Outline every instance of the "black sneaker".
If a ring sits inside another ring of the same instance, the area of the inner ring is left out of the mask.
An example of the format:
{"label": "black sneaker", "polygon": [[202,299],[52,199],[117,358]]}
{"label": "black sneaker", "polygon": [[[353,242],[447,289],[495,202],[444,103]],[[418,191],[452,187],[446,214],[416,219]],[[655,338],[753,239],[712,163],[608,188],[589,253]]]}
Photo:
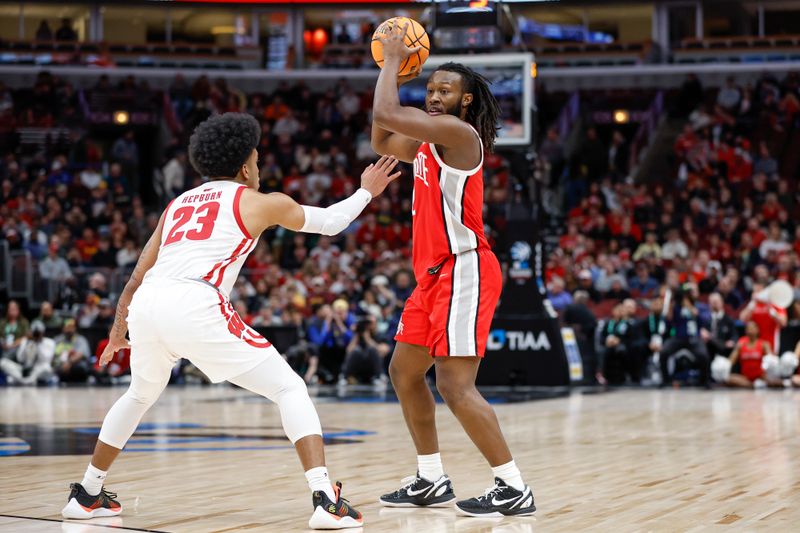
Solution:
{"label": "black sneaker", "polygon": [[382,505],[389,507],[443,507],[456,498],[450,480],[445,474],[434,482],[421,477],[418,472],[416,476],[408,477],[402,480],[403,486],[394,492],[381,496],[379,500]]}
{"label": "black sneaker", "polygon": [[533,495],[530,487],[526,485],[522,492],[508,485],[501,479],[496,477],[494,487],[486,491],[484,495],[478,497],[460,501],[456,503],[457,515],[475,517],[496,517],[531,514],[536,510]]}
{"label": "black sneaker", "polygon": [[361,513],[352,508],[348,501],[341,497],[341,490],[342,484],[338,481],[333,488],[337,498],[337,502],[333,503],[324,491],[314,491],[312,495],[312,503],[314,511],[309,521],[309,527],[313,529],[339,529],[361,527],[363,526],[363,518]]}
{"label": "black sneaker", "polygon": [[77,519],[88,519],[98,517],[107,517],[116,516],[120,514],[122,510],[120,503],[116,501],[117,495],[113,493],[106,491],[104,486],[99,494],[95,496],[89,495],[80,483],[72,483],[70,486],[71,491],[68,498],[68,503],[62,510],[62,515],[64,518]]}

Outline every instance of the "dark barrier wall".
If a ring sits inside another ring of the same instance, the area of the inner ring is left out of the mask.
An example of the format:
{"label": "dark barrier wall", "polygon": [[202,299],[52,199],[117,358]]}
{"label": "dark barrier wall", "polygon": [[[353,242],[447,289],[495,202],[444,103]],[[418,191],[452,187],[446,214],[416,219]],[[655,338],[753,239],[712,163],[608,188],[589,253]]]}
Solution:
{"label": "dark barrier wall", "polygon": [[485,358],[481,365],[477,380],[478,385],[524,385],[547,386],[565,386],[570,384],[568,365],[557,321],[549,317],[531,318],[514,318],[498,315],[494,319],[487,346]]}
{"label": "dark barrier wall", "polygon": [[570,383],[568,365],[557,319],[548,310],[543,274],[543,248],[539,238],[536,223],[532,220],[516,220],[509,223],[505,236],[506,248],[504,257],[509,266],[500,304],[494,318],[485,356],[480,368],[477,380],[478,385],[513,385],[566,386]]}
{"label": "dark barrier wall", "polygon": [[786,327],[781,330],[780,343],[780,350],[781,354],[787,351],[794,351],[795,347],[800,339],[800,325],[791,325],[793,326]]}

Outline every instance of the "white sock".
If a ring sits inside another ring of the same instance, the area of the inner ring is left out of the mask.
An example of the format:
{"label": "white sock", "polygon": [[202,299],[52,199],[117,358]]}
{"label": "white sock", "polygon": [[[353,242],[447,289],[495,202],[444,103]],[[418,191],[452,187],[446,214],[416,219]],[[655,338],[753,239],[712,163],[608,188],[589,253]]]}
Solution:
{"label": "white sock", "polygon": [[328,471],[325,466],[312,468],[305,472],[305,476],[308,482],[308,485],[312,492],[315,491],[321,491],[325,493],[332,502],[336,503],[337,499],[332,485],[330,481]]}
{"label": "white sock", "polygon": [[436,482],[444,473],[440,453],[433,453],[435,454],[423,455],[417,455],[418,465],[418,475],[426,480]]}
{"label": "white sock", "polygon": [[90,463],[87,469],[81,484],[88,494],[94,496],[98,495],[102,488],[107,475],[107,471],[103,471],[95,467]]}
{"label": "white sock", "polygon": [[492,471],[494,476],[503,480],[508,485],[518,490],[523,491],[525,487],[525,485],[521,477],[521,473],[517,467],[514,460],[507,463],[496,467],[492,467]]}

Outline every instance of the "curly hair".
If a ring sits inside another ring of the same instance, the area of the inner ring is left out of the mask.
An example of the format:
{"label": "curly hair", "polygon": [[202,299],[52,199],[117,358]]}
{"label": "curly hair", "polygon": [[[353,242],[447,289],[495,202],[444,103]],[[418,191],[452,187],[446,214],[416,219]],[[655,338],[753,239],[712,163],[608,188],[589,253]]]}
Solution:
{"label": "curly hair", "polygon": [[192,134],[189,141],[189,155],[191,163],[198,173],[209,178],[229,178],[237,176],[241,167],[259,144],[261,129],[257,120],[250,115],[242,113],[226,113],[221,115],[214,115],[198,125]]}

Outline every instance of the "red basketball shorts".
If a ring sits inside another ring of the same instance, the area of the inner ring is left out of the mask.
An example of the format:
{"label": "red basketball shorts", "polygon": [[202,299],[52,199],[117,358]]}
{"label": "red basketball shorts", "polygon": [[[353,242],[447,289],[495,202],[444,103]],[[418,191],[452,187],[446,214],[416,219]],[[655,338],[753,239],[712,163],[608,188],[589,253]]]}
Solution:
{"label": "red basketball shorts", "polygon": [[483,357],[493,316],[502,288],[502,277],[498,260],[491,250],[473,250],[449,258],[434,275],[434,279],[418,286],[406,302],[395,338],[396,341],[429,347],[430,356],[476,356]]}

